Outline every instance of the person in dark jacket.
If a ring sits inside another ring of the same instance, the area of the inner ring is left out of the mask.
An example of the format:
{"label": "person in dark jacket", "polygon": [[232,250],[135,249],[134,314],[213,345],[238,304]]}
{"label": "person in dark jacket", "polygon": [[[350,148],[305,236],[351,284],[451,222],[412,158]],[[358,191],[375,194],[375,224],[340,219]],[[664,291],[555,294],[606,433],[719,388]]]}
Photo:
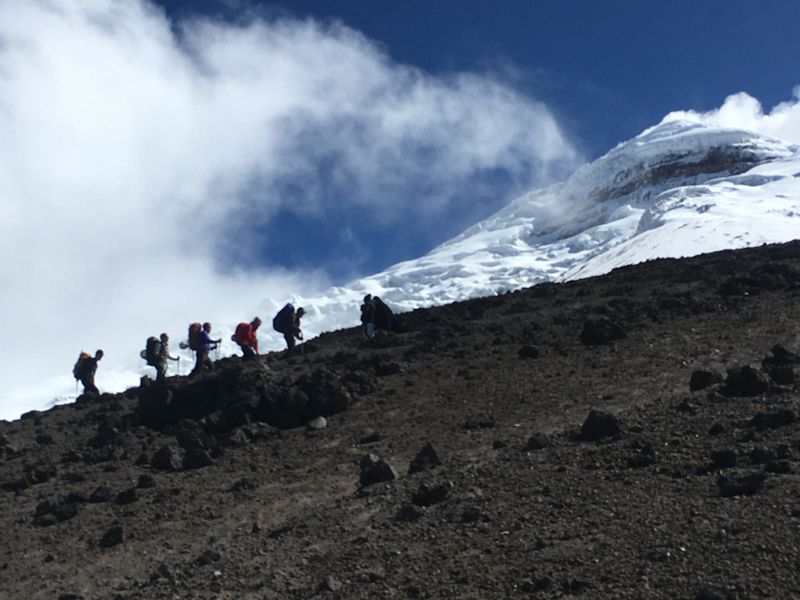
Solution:
{"label": "person in dark jacket", "polygon": [[104,355],[103,350],[98,349],[94,357],[88,356],[81,360],[76,373],[78,379],[84,387],[84,394],[90,394],[99,395],[99,390],[95,384],[94,379],[98,364]]}
{"label": "person in dark jacket", "polygon": [[156,370],[156,381],[162,383],[166,381],[166,376],[168,360],[179,361],[179,357],[174,357],[169,354],[168,341],[169,343],[169,336],[165,333],[160,334],[160,347],[154,366]]}
{"label": "person in dark jacket", "polygon": [[291,314],[286,324],[284,334],[284,338],[287,344],[287,356],[291,356],[294,352],[296,346],[295,342],[295,338],[302,341],[303,339],[303,335],[300,326],[300,319],[305,313],[304,308],[299,307]]}
{"label": "person in dark jacket", "polygon": [[199,334],[199,348],[196,352],[196,363],[194,368],[190,374],[190,378],[204,370],[213,370],[214,366],[210,356],[210,352],[218,347],[222,340],[221,339],[213,340],[210,336],[210,332],[212,328],[210,322],[205,322]]}
{"label": "person in dark jacket", "polygon": [[371,295],[367,294],[364,298],[363,304],[361,306],[361,320],[364,339],[367,340],[374,338],[375,334],[375,325],[374,321],[375,305]]}

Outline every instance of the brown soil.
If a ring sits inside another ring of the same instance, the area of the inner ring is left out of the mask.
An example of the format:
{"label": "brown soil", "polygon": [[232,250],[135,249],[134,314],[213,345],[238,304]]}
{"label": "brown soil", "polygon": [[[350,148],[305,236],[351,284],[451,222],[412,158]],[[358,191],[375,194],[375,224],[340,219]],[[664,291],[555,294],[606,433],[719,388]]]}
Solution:
{"label": "brown soil", "polygon": [[[168,390],[148,384],[122,394],[88,398],[0,425],[0,597],[9,599],[270,598],[648,598],[727,599],[800,597],[800,393],[798,389],[800,330],[800,242],[680,260],[660,260],[618,270],[607,276],[532,289],[401,315],[398,330],[365,345],[358,329],[332,332],[305,344],[305,354],[288,360],[277,352],[262,358],[269,367],[227,358],[200,381],[171,377]],[[593,432],[584,422],[592,409],[612,414]],[[704,370],[710,387],[690,392],[690,377]],[[303,424],[321,414],[328,426],[314,431]],[[370,453],[385,461],[369,472],[364,457]],[[430,443],[428,459],[411,462]]]}

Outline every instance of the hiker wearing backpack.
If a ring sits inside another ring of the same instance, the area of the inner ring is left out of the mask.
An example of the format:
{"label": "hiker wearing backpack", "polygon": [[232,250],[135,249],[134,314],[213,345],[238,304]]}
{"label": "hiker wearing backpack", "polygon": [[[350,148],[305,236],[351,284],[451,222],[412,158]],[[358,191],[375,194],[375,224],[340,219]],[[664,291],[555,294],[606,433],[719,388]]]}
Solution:
{"label": "hiker wearing backpack", "polygon": [[393,311],[378,297],[376,296],[372,298],[374,305],[374,326],[376,330],[392,331]]}
{"label": "hiker wearing backpack", "polygon": [[85,352],[81,353],[73,369],[73,374],[76,380],[78,380],[84,385],[84,394],[90,394],[99,395],[99,390],[95,384],[94,379],[97,368],[97,364],[102,358],[104,354],[102,349],[98,349],[94,357]]}
{"label": "hiker wearing backpack", "polygon": [[258,346],[257,331],[261,323],[260,317],[256,317],[249,323],[239,323],[232,338],[240,347],[243,353],[242,360],[256,360],[258,353]]}
{"label": "hiker wearing backpack", "polygon": [[375,325],[374,321],[375,307],[371,294],[367,294],[364,298],[363,304],[361,306],[361,320],[363,331],[364,340],[369,340],[375,337]]}
{"label": "hiker wearing backpack", "polygon": [[303,341],[303,335],[300,326],[300,319],[305,313],[304,308],[300,307],[292,311],[284,327],[284,338],[287,344],[287,356],[293,355],[296,348],[295,339]]}
{"label": "hiker wearing backpack", "polygon": [[170,355],[168,345],[169,337],[166,333],[162,333],[159,338],[152,336],[147,339],[145,349],[141,354],[148,365],[154,367],[156,371],[156,382],[161,383],[166,382],[166,376],[168,360],[178,361],[179,357],[174,357]]}
{"label": "hiker wearing backpack", "polygon": [[196,351],[196,364],[189,376],[192,377],[204,370],[213,370],[213,363],[209,356],[211,351],[217,348],[218,344],[223,340],[219,339],[215,340],[211,339],[210,334],[212,327],[209,322],[205,322],[202,327],[198,335],[198,348]]}
{"label": "hiker wearing backpack", "polygon": [[155,366],[157,374],[156,382],[165,382],[168,362],[167,360],[178,361],[180,357],[174,357],[169,354],[168,341],[169,343],[169,336],[165,333],[160,334],[160,346]]}

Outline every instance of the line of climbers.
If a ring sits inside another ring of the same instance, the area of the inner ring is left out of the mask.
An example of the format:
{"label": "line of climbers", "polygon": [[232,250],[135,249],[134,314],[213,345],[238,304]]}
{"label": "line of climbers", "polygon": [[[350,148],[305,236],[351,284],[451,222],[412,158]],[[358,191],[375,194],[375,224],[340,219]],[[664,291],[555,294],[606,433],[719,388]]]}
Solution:
{"label": "line of climbers", "polygon": [[[196,353],[196,363],[188,377],[193,377],[199,373],[213,370],[214,366],[209,354],[220,347],[222,339],[214,339],[210,336],[212,327],[210,323],[195,322],[189,325],[187,342],[179,344],[182,349],[190,349]],[[391,331],[393,314],[390,308],[378,297],[367,294],[361,306],[361,318],[363,337],[367,341],[374,338],[378,330]],[[296,340],[303,341],[303,334],[299,323],[306,310],[301,307],[296,308],[288,302],[275,316],[272,322],[274,330],[282,334],[287,345],[287,357],[296,353]],[[163,332],[159,337],[152,336],[147,338],[145,348],[140,354],[147,364],[156,369],[156,383],[165,383],[167,375],[168,361],[180,362],[180,357],[170,355],[169,347],[169,335]],[[250,323],[243,322],[238,324],[231,338],[242,350],[242,360],[249,361],[257,359],[259,353],[257,332],[262,322],[259,317],[255,317]],[[98,363],[104,355],[103,350],[97,350],[94,356],[82,351],[72,371],[76,380],[83,384],[85,394],[99,395],[99,391],[94,381]]]}

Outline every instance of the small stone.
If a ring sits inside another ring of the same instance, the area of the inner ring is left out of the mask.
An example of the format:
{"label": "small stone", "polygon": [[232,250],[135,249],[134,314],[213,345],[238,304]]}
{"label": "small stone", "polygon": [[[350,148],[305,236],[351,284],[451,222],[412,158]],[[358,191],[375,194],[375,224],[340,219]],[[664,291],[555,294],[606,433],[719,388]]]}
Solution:
{"label": "small stone", "polygon": [[419,472],[432,469],[440,465],[441,461],[439,455],[431,443],[427,443],[417,454],[410,463],[408,471],[409,474],[413,474]]}
{"label": "small stone", "polygon": [[139,476],[137,484],[137,488],[142,489],[152,488],[156,486],[156,481],[151,475],[143,474]]}
{"label": "small stone", "polygon": [[118,524],[114,524],[103,535],[99,543],[100,547],[105,548],[109,548],[117,545],[123,543],[123,531],[122,526]]}
{"label": "small stone", "polygon": [[339,592],[342,588],[342,583],[336,578],[330,575],[321,582],[320,587],[320,591],[326,591],[335,593]]}
{"label": "small stone", "polygon": [[118,493],[116,499],[117,504],[122,505],[126,505],[134,503],[138,499],[135,487],[130,489],[124,490]]}
{"label": "small stone", "polygon": [[739,473],[730,475],[720,476],[717,481],[720,496],[725,497],[729,497],[755,494],[761,487],[766,479],[766,474],[762,472],[756,472],[754,473]]}
{"label": "small stone", "polygon": [[621,431],[618,419],[612,414],[597,410],[592,410],[587,417],[582,426],[580,436],[583,441],[596,441],[608,437],[612,437],[620,433]]}
{"label": "small stone", "polygon": [[536,346],[532,345],[524,345],[518,350],[518,354],[519,358],[524,359],[535,359],[539,358],[540,354],[539,350]]}
{"label": "small stone", "polygon": [[541,450],[551,445],[549,438],[546,434],[538,433],[533,433],[529,438],[525,448],[526,451],[536,451]]}
{"label": "small stone", "polygon": [[360,484],[362,487],[393,480],[398,478],[397,474],[393,467],[383,459],[374,454],[370,453],[362,458],[360,462]]}
{"label": "small stone", "polygon": [[430,486],[422,483],[412,497],[412,503],[417,506],[428,507],[443,502],[449,495],[449,486],[446,484],[441,484]]}
{"label": "small stone", "polygon": [[728,449],[711,452],[711,468],[715,470],[732,468],[737,465],[737,453],[733,450]]}
{"label": "small stone", "polygon": [[327,426],[327,421],[323,416],[319,416],[307,423],[307,429],[313,431],[317,431],[325,429]]}

